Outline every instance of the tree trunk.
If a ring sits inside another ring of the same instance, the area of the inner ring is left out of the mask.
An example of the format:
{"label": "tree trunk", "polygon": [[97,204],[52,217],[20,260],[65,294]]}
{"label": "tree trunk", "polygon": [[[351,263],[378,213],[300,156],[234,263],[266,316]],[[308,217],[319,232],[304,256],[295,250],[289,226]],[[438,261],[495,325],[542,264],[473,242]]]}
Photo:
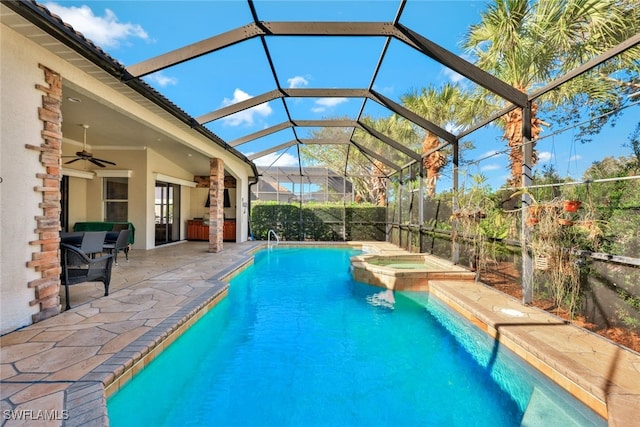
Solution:
{"label": "tree trunk", "polygon": [[386,180],[385,167],[383,163],[375,159],[373,162],[373,191],[372,197],[375,203],[379,206],[386,206],[387,197],[386,192]]}
{"label": "tree trunk", "polygon": [[[522,130],[523,118],[521,109],[517,109],[510,112],[505,115],[505,130],[503,138],[507,140],[507,143],[510,148],[509,157],[511,176],[507,181],[509,186],[514,187],[520,187],[522,182],[523,158],[522,147],[523,139]],[[537,116],[537,110],[538,108],[536,103],[532,103],[531,119],[532,123],[531,129],[532,145],[532,167],[537,163],[538,157],[535,149],[536,141],[540,134],[542,121]]]}
{"label": "tree trunk", "polygon": [[436,193],[436,185],[440,170],[446,165],[446,157],[439,151],[435,151],[425,156],[425,154],[437,148],[440,144],[439,138],[427,131],[427,133],[422,145],[423,165],[426,171],[426,181],[427,195],[430,197],[434,197]]}

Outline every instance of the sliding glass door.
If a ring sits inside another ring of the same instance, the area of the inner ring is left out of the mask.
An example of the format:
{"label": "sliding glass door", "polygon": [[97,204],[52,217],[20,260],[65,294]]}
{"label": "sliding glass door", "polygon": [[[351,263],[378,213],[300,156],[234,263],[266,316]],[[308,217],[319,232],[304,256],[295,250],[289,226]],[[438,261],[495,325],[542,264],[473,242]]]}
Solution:
{"label": "sliding glass door", "polygon": [[155,188],[155,245],[160,245],[180,240],[180,186],[176,184],[166,183],[167,182],[156,181]]}

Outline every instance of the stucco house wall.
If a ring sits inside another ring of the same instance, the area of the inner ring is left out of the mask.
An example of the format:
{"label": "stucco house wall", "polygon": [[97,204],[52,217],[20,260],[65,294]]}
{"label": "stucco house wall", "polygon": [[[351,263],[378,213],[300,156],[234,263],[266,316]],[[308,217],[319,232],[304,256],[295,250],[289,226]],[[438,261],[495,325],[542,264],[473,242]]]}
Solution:
{"label": "stucco house wall", "polygon": [[38,278],[37,272],[25,266],[31,259],[34,248],[28,243],[38,238],[35,232],[35,217],[42,214],[39,204],[42,200],[41,194],[34,191],[34,187],[42,185],[42,180],[36,179],[36,173],[42,170],[38,152],[25,149],[25,144],[39,145],[41,141],[42,122],[38,119],[38,109],[42,104],[42,93],[36,89],[35,84],[45,84],[43,71],[38,67],[37,56],[48,56],[36,46],[32,46],[12,31],[0,26],[1,47],[0,52],[0,174],[2,181],[0,185],[0,313],[0,333],[5,333],[31,323],[31,316],[38,311],[37,307],[28,305],[34,298],[34,289],[27,287],[27,283]]}

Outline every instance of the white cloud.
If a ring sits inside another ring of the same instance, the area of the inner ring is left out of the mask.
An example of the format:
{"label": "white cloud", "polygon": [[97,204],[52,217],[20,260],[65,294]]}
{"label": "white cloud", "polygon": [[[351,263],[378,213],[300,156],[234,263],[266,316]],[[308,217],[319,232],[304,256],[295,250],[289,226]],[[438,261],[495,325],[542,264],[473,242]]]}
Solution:
{"label": "white cloud", "polygon": [[391,85],[392,86],[385,86],[381,88],[377,91],[385,95],[392,95],[394,94],[396,89],[395,86]]}
{"label": "white cloud", "polygon": [[465,77],[458,73],[450,69],[445,67],[443,70],[445,76],[453,83],[457,83],[465,79]]}
{"label": "white cloud", "polygon": [[[268,117],[273,111],[268,102],[267,102],[239,112],[223,118],[224,123],[230,126],[239,126],[243,124],[250,126],[254,124],[255,116]],[[238,88],[233,91],[234,93],[232,99],[226,98],[222,101],[223,106],[228,106],[252,98],[252,96]]]}
{"label": "white cloud", "polygon": [[345,102],[347,102],[348,98],[341,98],[333,97],[331,98],[322,98],[315,101],[316,106],[312,108],[312,112],[319,113],[326,111],[326,110]]}
{"label": "white cloud", "polygon": [[569,161],[575,161],[583,159],[581,155],[574,155],[569,158]]}
{"label": "white cloud", "polygon": [[289,88],[297,88],[305,86],[308,86],[309,83],[307,79],[301,76],[296,76],[291,78],[287,79],[287,83],[289,84]]}
{"label": "white cloud", "polygon": [[101,47],[108,47],[115,48],[119,47],[120,43],[128,38],[133,37],[148,40],[149,36],[143,28],[137,24],[119,22],[118,18],[113,11],[109,9],[105,9],[104,16],[99,16],[95,15],[90,7],[86,5],[78,7],[71,6],[67,7],[62,6],[54,2],[50,2],[44,4],[51,12],[57,15],[65,22],[69,24],[77,31],[81,33],[95,44]]}
{"label": "white cloud", "polygon": [[322,106],[328,107],[332,107],[338,105],[347,101],[347,98],[320,98],[322,99],[318,99],[315,103]]}
{"label": "white cloud", "polygon": [[167,76],[162,74],[162,72],[157,72],[144,77],[145,80],[155,83],[160,86],[163,87],[171,85],[176,85],[178,81],[176,78]]}
{"label": "white cloud", "polygon": [[538,162],[540,162],[544,163],[548,162],[552,159],[553,155],[551,152],[544,151],[542,152],[538,152]]}
{"label": "white cloud", "polygon": [[503,166],[496,164],[489,164],[481,167],[481,171],[490,171],[503,169]]}
{"label": "white cloud", "polygon": [[279,153],[271,153],[256,159],[255,158],[254,163],[258,166],[275,166],[281,167],[294,166],[298,166],[299,163],[297,158],[292,155],[288,153],[283,153],[281,157]]}
{"label": "white cloud", "polygon": [[484,153],[479,156],[480,159],[491,158],[495,158],[504,156],[504,153],[500,152],[496,150],[490,150]]}

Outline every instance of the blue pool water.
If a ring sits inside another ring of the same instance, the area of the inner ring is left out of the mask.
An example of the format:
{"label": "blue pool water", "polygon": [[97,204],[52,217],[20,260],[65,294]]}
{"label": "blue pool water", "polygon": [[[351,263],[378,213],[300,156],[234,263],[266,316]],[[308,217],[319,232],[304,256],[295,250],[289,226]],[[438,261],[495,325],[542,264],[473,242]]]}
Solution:
{"label": "blue pool water", "polygon": [[280,248],[257,253],[254,264],[232,280],[228,297],[223,300],[107,402],[111,426],[205,426],[212,425],[235,426],[502,426],[607,425],[604,421],[550,384],[479,330],[457,316],[435,298],[423,293],[395,293],[352,281],[349,271],[349,258],[354,251],[328,248]]}

